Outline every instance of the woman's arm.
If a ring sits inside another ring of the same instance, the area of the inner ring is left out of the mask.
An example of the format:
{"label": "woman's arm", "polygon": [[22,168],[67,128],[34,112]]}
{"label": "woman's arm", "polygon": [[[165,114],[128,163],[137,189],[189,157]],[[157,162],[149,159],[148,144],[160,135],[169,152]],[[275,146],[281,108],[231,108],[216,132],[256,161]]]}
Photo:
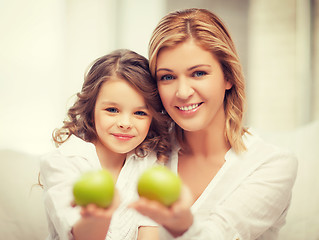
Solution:
{"label": "woman's arm", "polygon": [[135,209],[142,214],[152,219],[167,229],[172,235],[176,237],[181,235],[189,229],[193,222],[193,216],[190,210],[193,200],[189,190],[186,186],[183,186],[182,194],[179,200],[170,207],[168,208],[156,201],[149,200],[145,198],[141,198],[129,206]]}
{"label": "woman's arm", "polygon": [[[213,199],[207,198],[205,205],[207,215],[204,219],[190,218],[190,206],[183,204],[183,198],[170,208],[166,208],[159,204],[145,199],[141,199],[132,205],[136,210],[149,217],[163,226],[159,234],[166,234],[164,239],[189,239],[204,240],[213,238],[217,240],[222,239],[256,239],[275,224],[274,235],[283,223],[286,212],[290,201],[292,188],[296,175],[297,163],[295,158],[290,155],[282,154],[279,155],[275,154],[252,170],[245,178],[237,179],[232,191],[227,194],[223,193],[223,197],[218,197],[219,193],[215,191],[211,192]],[[234,181],[232,173],[229,177],[229,185]],[[234,168],[238,171],[241,168]],[[166,228],[166,233],[162,230]],[[223,177],[223,181],[227,180]]]}
{"label": "woman's arm", "polygon": [[138,235],[137,240],[159,240],[159,231],[158,227],[152,226],[141,226],[143,227],[139,227],[138,231]]}

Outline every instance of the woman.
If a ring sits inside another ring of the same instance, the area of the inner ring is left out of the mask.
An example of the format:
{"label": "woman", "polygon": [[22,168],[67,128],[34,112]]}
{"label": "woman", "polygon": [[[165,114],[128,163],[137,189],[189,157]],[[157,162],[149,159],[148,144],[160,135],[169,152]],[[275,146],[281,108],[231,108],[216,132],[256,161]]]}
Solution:
{"label": "woman", "polygon": [[279,229],[283,226],[291,197],[291,191],[296,177],[297,161],[292,155],[264,142],[250,130],[243,127],[243,118],[245,98],[245,83],[240,63],[231,37],[222,21],[210,11],[202,9],[189,9],[171,13],[164,17],[153,32],[149,47],[150,69],[156,81],[164,108],[174,122],[172,129],[175,133],[173,152],[170,157],[169,167],[177,172],[187,187],[180,200],[168,209],[156,202],[142,199],[132,205],[137,210],[162,225],[161,232],[162,239],[237,239],[276,239]]}

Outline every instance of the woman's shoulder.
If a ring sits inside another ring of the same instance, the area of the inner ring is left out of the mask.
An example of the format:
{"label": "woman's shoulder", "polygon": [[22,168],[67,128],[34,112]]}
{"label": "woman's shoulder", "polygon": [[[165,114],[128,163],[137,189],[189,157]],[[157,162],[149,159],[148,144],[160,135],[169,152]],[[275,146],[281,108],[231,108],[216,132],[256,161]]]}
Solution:
{"label": "woman's shoulder", "polygon": [[244,159],[254,162],[259,162],[259,164],[264,164],[272,162],[274,164],[280,165],[287,168],[288,171],[289,167],[292,171],[296,171],[298,163],[296,156],[293,152],[287,149],[278,146],[274,144],[264,140],[255,130],[251,129],[250,128],[249,132],[244,135],[243,138],[247,150],[243,153]]}
{"label": "woman's shoulder", "polygon": [[289,150],[278,146],[266,140],[262,137],[260,135],[257,131],[253,129],[249,129],[243,136],[243,140],[248,152],[258,151],[262,151],[264,153],[268,152],[271,153],[282,153],[290,155],[294,154]]}

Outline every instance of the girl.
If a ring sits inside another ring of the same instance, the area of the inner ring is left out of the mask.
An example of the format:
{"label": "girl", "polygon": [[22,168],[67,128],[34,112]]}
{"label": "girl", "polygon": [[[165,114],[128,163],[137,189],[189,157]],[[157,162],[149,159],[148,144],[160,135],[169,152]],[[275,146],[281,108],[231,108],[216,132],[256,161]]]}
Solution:
{"label": "girl", "polygon": [[[53,139],[56,144],[61,146],[53,152],[45,156],[41,162],[40,174],[44,189],[44,202],[48,218],[50,235],[48,239],[126,239],[157,239],[152,234],[153,223],[149,223],[140,215],[131,209],[125,207],[137,197],[136,188],[137,176],[157,160],[164,162],[170,149],[167,143],[167,130],[165,116],[161,113],[162,105],[157,93],[156,84],[152,79],[149,71],[147,59],[129,50],[118,50],[96,60],[86,75],[81,92],[77,94],[77,99],[73,106],[68,110],[68,118],[64,123],[63,127],[54,132]],[[99,208],[92,204],[81,208],[71,207],[72,198],[72,187],[75,180],[85,171],[106,168],[113,174],[118,192],[111,207],[104,209]]]}
{"label": "girl", "polygon": [[283,226],[290,201],[292,188],[296,177],[297,161],[292,155],[264,142],[250,130],[242,126],[245,98],[245,83],[239,60],[231,37],[225,26],[217,16],[205,9],[187,9],[169,14],[163,18],[155,29],[151,38],[149,47],[150,67],[153,76],[157,83],[159,93],[165,109],[174,122],[175,142],[168,165],[179,174],[188,189],[177,203],[170,208],[166,208],[156,202],[142,199],[131,205],[135,209],[152,218],[163,226],[161,233],[162,239],[194,239],[198,240],[253,239],[276,239],[279,229]]}

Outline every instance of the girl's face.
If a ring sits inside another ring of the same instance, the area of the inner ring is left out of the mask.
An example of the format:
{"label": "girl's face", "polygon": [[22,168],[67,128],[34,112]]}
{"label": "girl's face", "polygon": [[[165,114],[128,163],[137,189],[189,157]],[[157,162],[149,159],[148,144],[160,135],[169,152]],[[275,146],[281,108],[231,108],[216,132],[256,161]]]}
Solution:
{"label": "girl's face", "polygon": [[230,89],[233,85],[225,80],[223,72],[219,62],[210,52],[205,50],[199,46],[191,39],[174,47],[161,49],[157,59],[157,66],[156,70],[158,87],[163,104],[166,110],[173,120],[183,129],[187,131],[198,131],[206,128],[214,124],[219,124],[224,125],[225,121],[225,116],[223,102],[226,89]]}
{"label": "girl's face", "polygon": [[96,131],[98,136],[96,146],[102,146],[103,150],[119,153],[127,153],[135,148],[146,138],[152,119],[152,117],[147,107],[143,96],[139,93],[126,81],[116,77],[112,77],[112,78],[103,83],[97,98],[94,111],[95,123]]}

